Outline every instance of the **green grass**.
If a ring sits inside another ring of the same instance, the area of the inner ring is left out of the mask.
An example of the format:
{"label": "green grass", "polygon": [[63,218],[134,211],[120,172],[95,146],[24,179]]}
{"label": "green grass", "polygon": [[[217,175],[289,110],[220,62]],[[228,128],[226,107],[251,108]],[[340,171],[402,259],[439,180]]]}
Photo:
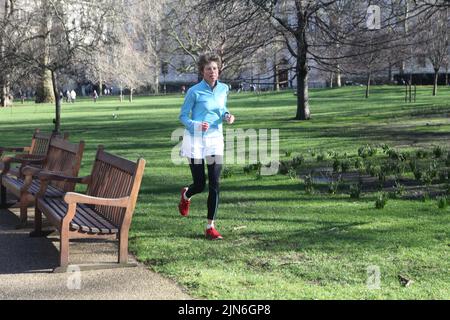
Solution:
{"label": "green grass", "polygon": [[[71,133],[71,140],[86,140],[86,149],[81,174],[88,174],[97,144],[104,144],[107,150],[131,159],[141,156],[147,160],[147,167],[133,221],[130,239],[130,250],[151,268],[177,281],[195,297],[214,299],[450,299],[449,209],[439,209],[435,198],[428,201],[390,199],[383,210],[375,209],[376,194],[364,194],[356,201],[340,191],[335,195],[317,191],[310,195],[306,194],[301,180],[291,179],[286,175],[256,177],[254,173],[243,174],[243,165],[227,165],[233,175],[221,181],[221,200],[217,225],[226,240],[219,242],[206,241],[203,236],[206,214],[206,192],[193,198],[190,217],[182,219],[177,212],[180,188],[192,182],[187,165],[174,165],[171,161],[171,151],[177,142],[171,141],[172,130],[179,128],[178,113],[183,100],[181,96],[168,97],[136,98],[133,104],[102,97],[96,105],[90,100],[82,100],[73,105],[63,104],[62,129]],[[417,103],[404,103],[403,87],[374,87],[368,100],[364,99],[364,88],[348,87],[340,89],[312,90],[310,96],[312,119],[306,122],[295,121],[295,98],[292,92],[261,94],[231,94],[228,107],[238,118],[233,128],[280,129],[280,147],[282,159],[290,159],[299,153],[309,157],[312,151],[317,153],[333,151],[355,155],[361,145],[385,143],[400,150],[432,149],[438,145],[450,151],[450,88],[440,88],[439,97],[431,97],[431,87],[418,88]],[[0,108],[0,123],[1,145],[26,145],[35,126],[47,131],[52,129],[53,106],[29,104],[12,108]],[[367,268],[371,266],[378,266],[381,273],[380,290],[368,289]],[[414,281],[411,286],[403,287],[398,280],[399,274]],[[285,151],[291,151],[290,157],[285,156]]]}

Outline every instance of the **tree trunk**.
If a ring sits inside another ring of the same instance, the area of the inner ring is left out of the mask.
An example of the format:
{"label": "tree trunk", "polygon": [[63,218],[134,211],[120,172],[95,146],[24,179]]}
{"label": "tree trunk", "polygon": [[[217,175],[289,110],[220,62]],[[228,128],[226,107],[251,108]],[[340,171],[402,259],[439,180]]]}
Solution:
{"label": "tree trunk", "polygon": [[340,67],[341,66],[337,65],[336,78],[336,85],[339,89],[342,85],[341,78],[341,74]]}
{"label": "tree trunk", "polygon": [[333,72],[330,73],[329,84],[329,88],[333,88],[334,74]]}
{"label": "tree trunk", "polygon": [[371,73],[368,73],[366,87],[365,98],[369,98],[370,91],[371,77]]}
{"label": "tree trunk", "polygon": [[54,121],[55,127],[53,131],[54,134],[57,135],[60,133],[61,127],[61,99],[58,90],[56,75],[54,71],[51,71],[51,76],[53,87],[53,91],[55,98],[55,117]]}
{"label": "tree trunk", "polygon": [[130,91],[129,102],[133,102],[133,88],[131,88]]}
{"label": "tree trunk", "polygon": [[121,84],[120,89],[120,102],[123,102],[123,88]]}
{"label": "tree trunk", "polygon": [[6,107],[12,105],[12,102],[10,98],[10,86],[9,75],[7,74],[0,74],[1,80],[1,93],[0,91],[1,96],[0,101],[1,107]]}
{"label": "tree trunk", "polygon": [[439,72],[438,74],[439,70],[440,69],[435,69],[434,76],[433,94],[433,96],[436,96],[437,94],[438,78]]}
{"label": "tree trunk", "polygon": [[55,102],[55,98],[52,81],[52,76],[50,71],[48,70],[43,70],[41,74],[41,77],[39,81],[36,99],[36,103],[53,103]]}
{"label": "tree trunk", "polygon": [[99,78],[98,90],[99,90],[98,94],[99,96],[103,96],[103,81],[102,76],[100,71],[98,76]]}
{"label": "tree trunk", "polygon": [[279,66],[277,60],[276,54],[275,52],[273,60],[274,66],[274,91],[280,91],[279,78]]}
{"label": "tree trunk", "polygon": [[388,72],[388,84],[394,83],[393,82],[393,76],[392,69],[392,65],[393,64],[389,63]]}
{"label": "tree trunk", "polygon": [[[3,72],[0,72],[0,107],[4,107],[8,106],[11,102],[9,98],[9,76],[3,69]],[[0,61],[3,61],[5,56],[5,49],[6,51],[4,39],[2,34],[0,34]],[[7,20],[10,13],[10,3],[9,1],[5,1],[4,13],[4,17],[5,21]]]}
{"label": "tree trunk", "polygon": [[274,68],[275,69],[274,72],[274,91],[280,91],[279,76],[278,71],[278,67],[276,64]]}
{"label": "tree trunk", "polygon": [[[55,97],[53,88],[51,71],[45,67],[49,65],[50,47],[49,43],[50,41],[50,37],[51,21],[47,15],[42,16],[41,29],[41,34],[43,37],[42,44],[41,42],[43,52],[41,64],[41,73],[37,90],[36,103],[55,103]],[[41,4],[46,7],[46,0]]]}
{"label": "tree trunk", "polygon": [[296,68],[297,76],[297,109],[296,120],[309,120],[310,118],[309,98],[308,85],[308,68],[307,55],[306,36],[304,31],[299,34],[299,38],[297,40],[297,64]]}
{"label": "tree trunk", "polygon": [[[159,81],[159,77],[156,73],[155,75],[154,88],[154,92],[156,95],[159,94],[159,85],[160,85]],[[159,70],[158,68],[157,70]]]}

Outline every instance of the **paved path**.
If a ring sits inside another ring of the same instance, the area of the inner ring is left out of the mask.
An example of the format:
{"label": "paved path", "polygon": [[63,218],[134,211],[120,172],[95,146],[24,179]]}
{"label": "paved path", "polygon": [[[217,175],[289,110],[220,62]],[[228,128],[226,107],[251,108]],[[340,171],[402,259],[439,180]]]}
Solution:
{"label": "paved path", "polygon": [[[59,246],[58,238],[53,236],[46,238],[31,238],[27,235],[31,230],[32,224],[26,229],[16,230],[15,225],[19,222],[17,208],[8,210],[0,210],[0,299],[143,299],[171,300],[186,299],[192,299],[177,284],[149,270],[141,264],[133,268],[122,268],[105,270],[83,271],[79,273],[70,273],[59,274],[51,273],[52,268],[56,266],[58,260]],[[70,263],[113,262],[117,260],[117,242],[78,240],[70,243]],[[130,261],[135,261],[134,257],[130,256]],[[29,215],[34,211],[29,209]]]}

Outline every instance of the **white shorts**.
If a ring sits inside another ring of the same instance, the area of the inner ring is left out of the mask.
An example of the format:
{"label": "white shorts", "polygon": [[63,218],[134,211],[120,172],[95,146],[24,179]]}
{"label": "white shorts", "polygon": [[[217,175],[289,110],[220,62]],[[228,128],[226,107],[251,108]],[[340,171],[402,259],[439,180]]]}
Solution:
{"label": "white shorts", "polygon": [[191,136],[188,132],[184,132],[183,140],[180,152],[180,156],[196,159],[203,159],[207,156],[214,155],[224,155],[224,142],[223,135],[207,136]]}

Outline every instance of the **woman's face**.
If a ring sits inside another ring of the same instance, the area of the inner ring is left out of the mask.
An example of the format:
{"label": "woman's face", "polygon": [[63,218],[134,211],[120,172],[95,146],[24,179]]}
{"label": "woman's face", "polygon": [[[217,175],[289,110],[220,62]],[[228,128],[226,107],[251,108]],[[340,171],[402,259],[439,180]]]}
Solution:
{"label": "woman's face", "polygon": [[214,84],[218,79],[219,75],[219,71],[218,66],[216,62],[210,62],[203,68],[203,72],[202,75],[205,81],[206,81],[210,84]]}

